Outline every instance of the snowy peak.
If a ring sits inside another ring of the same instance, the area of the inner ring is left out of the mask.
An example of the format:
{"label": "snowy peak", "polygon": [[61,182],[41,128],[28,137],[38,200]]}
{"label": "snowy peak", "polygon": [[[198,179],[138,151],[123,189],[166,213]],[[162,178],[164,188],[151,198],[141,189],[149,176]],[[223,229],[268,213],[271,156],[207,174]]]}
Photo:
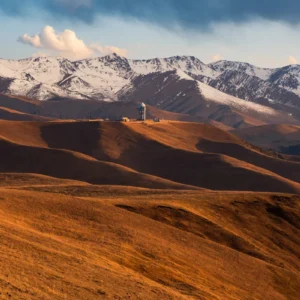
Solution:
{"label": "snowy peak", "polygon": [[208,76],[214,76],[215,72],[201,61],[193,56],[173,56],[175,57],[163,58],[157,58],[146,60],[129,60],[131,67],[136,73],[141,74],[145,74],[159,72],[164,72],[174,70],[179,70],[187,73],[191,72],[197,75],[200,74],[204,74]]}
{"label": "snowy peak", "polygon": [[207,65],[221,76],[227,72],[234,71],[249,75],[250,76],[256,77],[268,83],[274,84],[275,89],[279,87],[285,89],[290,92],[292,92],[299,96],[300,96],[300,65],[290,65],[285,67],[272,69],[268,68],[263,68],[257,67],[248,63],[228,61],[224,60],[213,63]]}
{"label": "snowy peak", "polygon": [[57,84],[59,87],[71,90],[82,89],[90,89],[92,88],[90,84],[83,80],[81,78],[74,75],[66,75],[64,79],[57,83]]}
{"label": "snowy peak", "polygon": [[30,65],[26,68],[26,72],[30,74],[35,78],[37,78],[39,82],[46,84],[50,84],[51,85],[63,79],[66,74],[71,74],[76,71],[72,64],[69,60],[61,58],[47,57],[39,57],[32,60]]}
{"label": "snowy peak", "polygon": [[117,55],[111,55],[100,58],[95,58],[74,62],[68,60],[60,57],[39,57],[13,61],[14,60],[0,60],[0,78],[11,78],[10,86],[6,87],[6,93],[31,97],[40,100],[52,99],[54,97],[68,97],[68,95],[73,98],[93,98],[101,100],[104,96],[106,100],[115,100],[115,93],[125,85],[129,83],[129,78],[133,76],[130,66],[126,58],[123,58]]}
{"label": "snowy peak", "polygon": [[200,92],[206,99],[214,102],[220,104],[228,105],[230,107],[237,109],[242,112],[253,111],[261,113],[267,115],[276,115],[277,113],[274,109],[255,103],[238,98],[225,93],[218,90],[204,83],[200,82],[198,82],[198,87]]}
{"label": "snowy peak", "polygon": [[300,83],[300,65],[290,65],[292,66],[287,66],[276,70],[272,73],[268,80],[272,83],[278,85],[291,91],[296,91],[300,96],[300,87],[299,89]]}
{"label": "snowy peak", "polygon": [[121,76],[125,76],[125,77],[131,72],[131,68],[127,59],[116,54],[112,54],[107,56],[102,57],[94,58],[74,62],[74,66],[78,69],[78,68],[82,70],[82,71],[87,70],[92,70],[95,76],[96,75],[105,72],[115,72],[119,74]]}
{"label": "snowy peak", "polygon": [[253,76],[255,76],[263,80],[267,80],[271,74],[274,70],[274,69],[263,68],[257,67],[248,63],[222,60],[220,61],[208,64],[209,68],[210,67],[217,72],[222,73],[226,71],[232,70],[237,71]]}

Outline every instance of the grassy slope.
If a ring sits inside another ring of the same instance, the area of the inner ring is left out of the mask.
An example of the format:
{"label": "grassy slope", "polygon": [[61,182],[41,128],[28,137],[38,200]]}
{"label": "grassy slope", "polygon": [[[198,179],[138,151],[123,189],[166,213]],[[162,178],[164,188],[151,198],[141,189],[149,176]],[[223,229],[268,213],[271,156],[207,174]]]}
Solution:
{"label": "grassy slope", "polygon": [[[1,172],[18,172],[39,173],[56,177],[80,180],[101,184],[122,184],[140,186],[145,183],[145,179],[137,180],[138,175],[129,177],[127,181],[118,176],[129,168],[136,171],[187,185],[191,185],[210,189],[270,191],[299,193],[300,189],[299,181],[300,175],[299,163],[281,159],[246,143],[229,133],[209,125],[177,122],[147,123],[91,122],[10,122],[0,121],[0,128],[2,160],[1,167]],[[112,164],[118,168],[118,172],[112,170]],[[110,178],[105,181],[105,175]]]}
{"label": "grassy slope", "polygon": [[63,182],[58,186],[55,179],[41,177],[29,183],[27,177],[19,177],[19,186],[11,187],[15,175],[6,174],[6,182],[0,189],[0,229],[1,239],[0,262],[0,298],[27,299],[99,299],[260,299],[297,299],[300,286],[299,241],[299,196],[245,193],[201,193],[194,191],[176,192],[125,187],[97,186]]}

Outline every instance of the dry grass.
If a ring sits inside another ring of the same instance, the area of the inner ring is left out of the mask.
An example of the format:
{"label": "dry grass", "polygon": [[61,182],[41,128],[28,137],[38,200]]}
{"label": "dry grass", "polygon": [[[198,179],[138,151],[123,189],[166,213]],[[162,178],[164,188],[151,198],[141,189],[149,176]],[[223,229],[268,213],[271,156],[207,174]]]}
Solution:
{"label": "dry grass", "polygon": [[256,147],[254,147],[225,131],[212,126],[203,124],[165,121],[161,123],[145,122],[134,122],[125,124],[120,122],[71,122],[14,122],[0,121],[0,172],[36,173],[59,178],[84,181],[95,184],[104,184],[127,185],[152,188],[185,189],[200,188],[216,190],[243,190],[300,193],[300,164],[277,157]]}
{"label": "dry grass", "polygon": [[159,190],[123,187],[83,185],[66,182],[59,184],[49,178],[37,178],[37,182],[19,174],[19,186],[9,186],[9,181],[14,182],[15,177],[6,180],[7,186],[0,188],[0,299],[297,299],[300,286],[299,238],[300,196],[233,192],[210,192]]}
{"label": "dry grass", "polygon": [[[10,122],[0,121],[0,299],[216,299],[298,299],[300,287],[300,197],[291,194],[246,192],[249,190],[300,193],[299,164],[274,157],[246,143],[227,132],[207,125],[175,122],[122,124],[117,122]],[[215,189],[232,191],[210,191],[199,187]]]}

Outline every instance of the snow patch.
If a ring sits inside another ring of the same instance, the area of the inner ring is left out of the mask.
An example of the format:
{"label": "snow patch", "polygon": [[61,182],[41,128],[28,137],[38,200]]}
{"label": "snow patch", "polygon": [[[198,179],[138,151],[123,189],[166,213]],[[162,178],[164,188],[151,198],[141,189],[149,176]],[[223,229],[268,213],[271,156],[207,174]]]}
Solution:
{"label": "snow patch", "polygon": [[208,85],[201,82],[197,82],[200,93],[208,100],[217,103],[225,104],[245,112],[249,110],[258,112],[269,115],[277,115],[277,113],[274,109],[258,104],[237,98],[230,95],[224,93],[218,90],[213,88]]}

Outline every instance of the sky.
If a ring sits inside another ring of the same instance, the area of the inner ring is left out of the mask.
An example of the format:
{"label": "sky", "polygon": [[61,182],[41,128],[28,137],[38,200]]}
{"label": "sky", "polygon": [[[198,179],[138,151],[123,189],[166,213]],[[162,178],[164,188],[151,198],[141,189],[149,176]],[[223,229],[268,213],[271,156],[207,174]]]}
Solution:
{"label": "sky", "polygon": [[33,56],[55,55],[75,60],[115,53],[129,58],[144,59],[159,57],[167,57],[177,55],[192,55],[207,63],[223,59],[246,62],[263,67],[279,67],[300,62],[300,0],[253,0],[249,1],[239,0],[55,0],[0,0],[0,57],[7,59],[18,59]]}

